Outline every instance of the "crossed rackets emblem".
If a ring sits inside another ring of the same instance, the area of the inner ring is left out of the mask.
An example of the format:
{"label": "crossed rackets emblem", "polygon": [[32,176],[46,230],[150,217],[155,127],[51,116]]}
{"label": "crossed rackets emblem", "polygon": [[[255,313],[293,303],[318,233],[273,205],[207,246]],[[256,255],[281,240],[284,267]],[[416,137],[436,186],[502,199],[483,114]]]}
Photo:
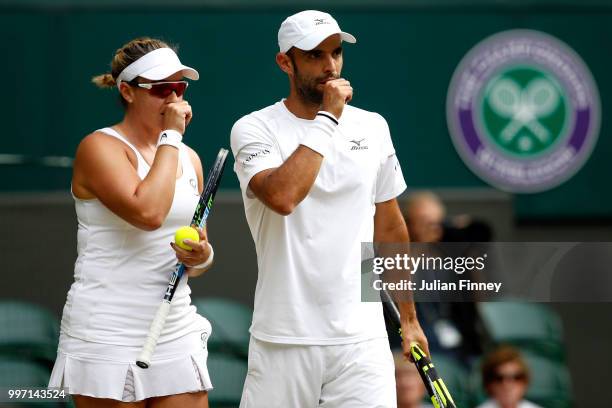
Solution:
{"label": "crossed rackets emblem", "polygon": [[[491,87],[488,98],[490,107],[499,116],[511,120],[500,133],[501,141],[506,144],[512,143],[522,129],[527,128],[541,143],[546,144],[551,141],[551,133],[539,120],[552,114],[559,104],[561,98],[557,89],[551,81],[543,78],[534,79],[523,88],[514,80],[506,77],[498,79]],[[523,150],[529,150],[529,146],[522,145]]]}

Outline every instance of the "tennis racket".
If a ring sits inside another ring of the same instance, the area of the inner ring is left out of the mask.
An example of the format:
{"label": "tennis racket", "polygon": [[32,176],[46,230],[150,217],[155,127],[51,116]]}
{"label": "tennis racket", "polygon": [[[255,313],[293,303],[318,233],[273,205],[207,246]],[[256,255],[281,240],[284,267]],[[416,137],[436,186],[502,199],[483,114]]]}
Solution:
{"label": "tennis racket", "polygon": [[[185,271],[185,265],[180,262],[176,264],[175,269],[170,278],[170,280],[162,301],[151,324],[148,334],[136,364],[141,368],[145,369],[149,367],[151,359],[170,309],[171,302],[177,287]],[[202,228],[206,225],[206,221],[210,212],[217,189],[225,166],[228,150],[222,148],[219,152],[212,168],[205,183],[204,190],[200,198],[190,225],[195,225]]]}
{"label": "tennis racket", "polygon": [[[411,346],[411,354],[415,365],[420,375],[430,397],[431,401],[435,408],[457,408],[444,382],[437,372],[431,360],[417,344],[413,343]],[[400,337],[403,339],[401,329],[400,315],[399,311],[386,289],[381,289],[381,297],[385,305],[392,322],[397,325]]]}

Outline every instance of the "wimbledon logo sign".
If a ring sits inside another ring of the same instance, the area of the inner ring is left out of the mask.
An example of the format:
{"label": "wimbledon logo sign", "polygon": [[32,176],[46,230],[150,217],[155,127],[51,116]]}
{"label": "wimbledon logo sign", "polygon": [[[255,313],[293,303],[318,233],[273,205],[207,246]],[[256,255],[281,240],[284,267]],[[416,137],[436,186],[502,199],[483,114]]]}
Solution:
{"label": "wimbledon logo sign", "polygon": [[578,55],[562,42],[547,34],[529,30],[512,30],[497,34],[484,40],[466,55],[453,75],[447,99],[447,119],[452,140],[460,155],[469,168],[485,181],[503,190],[514,192],[537,192],[550,189],[564,182],[577,172],[589,157],[598,136],[600,123],[600,106],[598,92],[590,72]]}

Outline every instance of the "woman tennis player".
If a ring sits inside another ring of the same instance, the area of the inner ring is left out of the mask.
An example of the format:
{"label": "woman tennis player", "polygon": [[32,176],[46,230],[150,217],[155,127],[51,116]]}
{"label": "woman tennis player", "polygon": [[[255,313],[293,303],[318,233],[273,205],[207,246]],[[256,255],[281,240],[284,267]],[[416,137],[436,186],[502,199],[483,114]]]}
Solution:
{"label": "woman tennis player", "polygon": [[78,221],[78,257],[75,264],[75,281],[69,291],[63,313],[57,359],[50,380],[49,387],[66,387],[78,407],[208,407],[207,391],[212,388],[206,365],[207,355],[206,343],[211,330],[210,323],[198,314],[190,302],[190,290],[185,279],[181,280],[149,369],[143,370],[135,364],[177,258],[187,266],[187,276],[198,276],[211,266],[213,254],[204,231],[200,230],[200,242],[184,241],[193,251],[184,250],[171,243],[175,230],[191,221],[203,184],[203,169],[197,154],[181,142],[193,111],[184,96],[188,83],[183,78],[198,80],[197,71],[181,63],[173,48],[155,38],[137,38],[118,49],[111,63],[112,72],[92,78],[100,88],[117,87],[125,112],[123,120],[113,126],[97,130],[83,139],[77,150],[72,181],[72,188]]}

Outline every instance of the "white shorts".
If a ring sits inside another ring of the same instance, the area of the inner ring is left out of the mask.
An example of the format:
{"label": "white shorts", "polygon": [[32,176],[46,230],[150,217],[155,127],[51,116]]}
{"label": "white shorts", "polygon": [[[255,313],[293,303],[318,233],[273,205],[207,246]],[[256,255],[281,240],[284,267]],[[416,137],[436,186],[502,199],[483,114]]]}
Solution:
{"label": "white shorts", "polygon": [[261,341],[251,337],[249,349],[248,371],[244,386],[240,408],[285,408],[290,407],[309,408],[313,407],[328,408],[393,408],[397,407],[393,358],[386,337],[352,344],[319,346],[280,344]]}
{"label": "white shorts", "polygon": [[207,342],[211,332],[210,322],[204,330],[190,333],[178,339],[157,345],[149,369],[142,369],[134,364],[141,351],[141,347],[113,345],[89,342],[62,334],[60,336],[57,358],[49,382],[49,387],[62,387],[68,389],[68,393],[93,397],[111,399],[127,402],[139,401],[152,397],[202,391],[209,391],[212,387],[206,364],[208,355]]}

